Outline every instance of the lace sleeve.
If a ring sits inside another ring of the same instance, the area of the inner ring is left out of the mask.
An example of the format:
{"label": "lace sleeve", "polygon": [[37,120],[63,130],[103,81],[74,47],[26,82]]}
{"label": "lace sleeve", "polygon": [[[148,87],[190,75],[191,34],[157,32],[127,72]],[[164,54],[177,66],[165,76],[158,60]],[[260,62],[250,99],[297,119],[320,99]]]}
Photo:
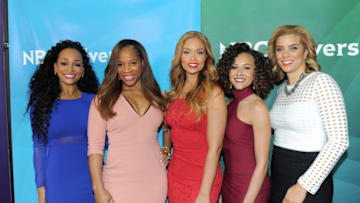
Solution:
{"label": "lace sleeve", "polygon": [[[45,186],[45,172],[46,164],[47,150],[47,146],[46,142],[42,139],[38,138],[34,132],[33,130],[33,161],[35,172],[35,179],[36,187],[38,188],[44,186]],[[30,118],[32,124],[32,111],[30,111]]]}
{"label": "lace sleeve", "polygon": [[349,145],[348,136],[347,120],[345,106],[342,93],[335,80],[326,74],[322,74],[316,79],[313,95],[318,107],[319,114],[322,122],[322,127],[327,137],[327,142],[307,171],[298,179],[299,184],[307,190],[310,194],[315,194],[338,161]]}

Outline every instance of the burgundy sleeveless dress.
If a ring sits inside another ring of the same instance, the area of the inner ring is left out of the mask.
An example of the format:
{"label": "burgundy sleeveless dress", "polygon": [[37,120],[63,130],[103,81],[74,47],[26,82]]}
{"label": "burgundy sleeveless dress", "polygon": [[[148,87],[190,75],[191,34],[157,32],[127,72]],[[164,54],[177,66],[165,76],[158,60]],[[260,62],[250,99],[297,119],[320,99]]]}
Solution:
{"label": "burgundy sleeveless dress", "polygon": [[[248,88],[241,90],[233,90],[234,100],[229,104],[228,108],[226,134],[224,138],[223,151],[225,166],[224,178],[222,188],[222,193],[223,203],[242,203],[245,196],[254,170],[256,166],[254,147],[254,135],[252,126],[243,122],[237,118],[237,107],[239,102],[254,93],[249,86]],[[269,175],[266,174],[262,187],[254,203],[268,203],[271,190],[271,185]]]}

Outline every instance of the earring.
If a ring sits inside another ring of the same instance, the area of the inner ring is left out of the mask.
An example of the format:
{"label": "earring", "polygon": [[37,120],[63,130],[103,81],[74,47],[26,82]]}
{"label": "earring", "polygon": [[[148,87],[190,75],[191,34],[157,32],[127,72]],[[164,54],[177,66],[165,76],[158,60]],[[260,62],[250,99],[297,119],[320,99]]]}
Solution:
{"label": "earring", "polygon": [[253,90],[256,90],[256,87],[254,83],[252,86]]}
{"label": "earring", "polygon": [[57,72],[54,71],[54,75],[57,75]]}
{"label": "earring", "polygon": [[229,89],[231,90],[232,88],[232,84],[230,83]]}
{"label": "earring", "polygon": [[84,78],[84,72],[83,72],[81,77]]}

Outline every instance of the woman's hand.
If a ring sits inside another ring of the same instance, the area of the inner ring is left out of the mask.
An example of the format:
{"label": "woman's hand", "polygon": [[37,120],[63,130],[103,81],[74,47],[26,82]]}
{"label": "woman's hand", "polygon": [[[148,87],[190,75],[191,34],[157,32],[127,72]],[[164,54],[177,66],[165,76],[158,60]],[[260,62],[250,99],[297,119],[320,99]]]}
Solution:
{"label": "woman's hand", "polygon": [[167,167],[169,163],[171,153],[169,148],[167,147],[162,147],[164,148],[160,149],[160,162],[163,167]]}
{"label": "woman's hand", "polygon": [[45,187],[43,186],[37,189],[38,193],[38,203],[46,203],[45,192]]}
{"label": "woman's hand", "polygon": [[194,203],[210,203],[210,196],[208,195],[203,194],[199,194],[196,199]]}
{"label": "woman's hand", "polygon": [[105,189],[100,189],[96,191],[94,191],[95,199],[95,203],[113,203],[112,197],[110,193]]}
{"label": "woman's hand", "polygon": [[286,194],[282,202],[285,203],[302,203],[306,197],[307,191],[298,183],[296,183],[296,184],[292,186],[288,189]]}

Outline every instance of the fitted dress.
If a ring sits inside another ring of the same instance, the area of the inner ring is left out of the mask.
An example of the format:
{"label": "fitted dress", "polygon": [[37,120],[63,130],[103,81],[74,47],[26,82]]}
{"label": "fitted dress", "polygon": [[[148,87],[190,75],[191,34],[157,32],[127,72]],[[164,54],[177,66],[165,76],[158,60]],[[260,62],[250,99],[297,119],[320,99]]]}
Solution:
{"label": "fitted dress", "polygon": [[[62,203],[66,202],[73,203],[89,203],[94,202],[92,187],[87,155],[87,125],[89,109],[91,101],[94,95],[82,92],[81,98],[76,99],[64,100],[60,99],[56,100],[53,106],[49,123],[50,124],[48,129],[47,140],[40,139],[36,136],[33,137],[34,156],[33,160],[34,164],[36,180],[36,185],[38,188],[44,186],[46,194],[46,203]],[[33,112],[31,109],[31,117]]]}
{"label": "fitted dress", "polygon": [[[202,180],[208,148],[207,141],[207,118],[206,114],[202,113],[199,122],[194,111],[190,113],[190,108],[185,99],[179,98],[171,102],[165,117],[167,123],[171,128],[171,140],[173,144],[173,153],[168,170],[168,199],[170,203],[193,203],[198,196]],[[217,202],[222,182],[222,173],[220,164],[218,164],[216,174],[211,191],[210,198],[210,203],[215,203]]]}
{"label": "fitted dress", "polygon": [[167,189],[167,184],[166,169],[160,163],[160,146],[158,140],[158,130],[163,120],[163,112],[153,105],[151,105],[143,116],[139,115],[123,95],[120,95],[113,108],[116,115],[110,119],[104,121],[93,101],[90,108],[88,127],[89,148],[88,155],[95,154],[104,154],[104,147],[106,135],[108,139],[108,149],[102,175],[105,189],[111,194],[115,203],[162,203],[166,201]]}
{"label": "fitted dress", "polygon": [[[234,100],[228,105],[228,110],[226,132],[223,145],[223,154],[225,165],[225,169],[222,190],[222,195],[223,203],[238,203],[243,202],[245,196],[249,186],[256,164],[254,148],[254,135],[252,125],[247,124],[237,118],[237,110],[239,102],[246,98],[253,93],[250,87],[242,90],[233,90]],[[264,181],[255,201],[255,203],[268,203],[269,201],[271,186],[269,175],[266,174]]]}

